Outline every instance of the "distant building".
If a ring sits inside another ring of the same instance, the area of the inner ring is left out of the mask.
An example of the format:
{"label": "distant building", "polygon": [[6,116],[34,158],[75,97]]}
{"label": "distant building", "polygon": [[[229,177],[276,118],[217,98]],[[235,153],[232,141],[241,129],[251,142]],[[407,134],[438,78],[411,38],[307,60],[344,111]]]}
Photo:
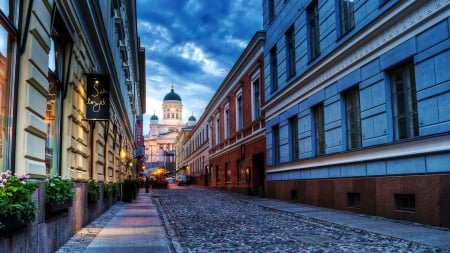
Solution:
{"label": "distant building", "polygon": [[[175,158],[176,156],[175,145],[177,137],[180,133],[182,128],[186,126],[182,123],[183,105],[181,97],[175,92],[172,85],[171,91],[164,96],[162,106],[163,118],[161,124],[157,115],[153,114],[150,120],[150,127],[149,134],[145,136],[144,141],[146,165],[147,170],[159,167],[164,167],[169,170],[171,174],[175,174]],[[196,120],[194,116],[190,116],[187,125],[195,124]]]}
{"label": "distant building", "polygon": [[264,117],[260,110],[264,100],[264,82],[263,47],[266,34],[262,31],[257,31],[221,84],[206,107],[204,113],[196,124],[182,139],[180,146],[184,147],[183,163],[178,165],[178,169],[184,170],[192,179],[195,183],[242,193],[263,194],[265,185],[265,141],[264,130],[265,126]]}
{"label": "distant building", "polygon": [[397,0],[383,1],[363,0],[301,1],[263,0],[263,22],[267,37],[265,48],[265,92],[266,102],[263,109],[266,117],[267,193],[269,197],[355,212],[440,226],[450,227],[450,142],[450,34],[450,1],[403,1]]}

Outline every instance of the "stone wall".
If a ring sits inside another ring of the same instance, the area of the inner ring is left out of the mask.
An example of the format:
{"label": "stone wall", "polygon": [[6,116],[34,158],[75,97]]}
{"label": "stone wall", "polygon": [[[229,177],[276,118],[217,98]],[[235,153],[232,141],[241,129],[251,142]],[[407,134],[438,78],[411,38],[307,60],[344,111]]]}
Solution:
{"label": "stone wall", "polygon": [[0,252],[32,252],[49,253],[54,252],[60,247],[78,231],[84,226],[88,224],[107,210],[117,201],[117,196],[104,200],[103,195],[103,184],[99,184],[101,193],[99,199],[96,203],[88,203],[87,196],[87,183],[76,183],[75,190],[75,195],[73,201],[72,206],[65,210],[52,214],[46,213],[45,206],[45,187],[43,183],[34,194],[33,198],[39,205],[39,213],[35,221],[27,226],[13,231],[7,231],[0,235]]}

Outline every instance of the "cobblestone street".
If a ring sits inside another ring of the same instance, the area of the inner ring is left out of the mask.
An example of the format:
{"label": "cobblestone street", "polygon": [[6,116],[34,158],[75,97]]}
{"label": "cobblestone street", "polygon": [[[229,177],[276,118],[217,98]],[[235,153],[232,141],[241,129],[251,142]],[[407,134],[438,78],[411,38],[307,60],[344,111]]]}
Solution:
{"label": "cobblestone street", "polygon": [[304,216],[275,210],[256,205],[245,200],[246,196],[211,189],[186,186],[168,190],[153,190],[153,195],[167,228],[170,239],[177,252],[334,252],[446,252],[448,251],[421,244],[349,227],[317,220]]}

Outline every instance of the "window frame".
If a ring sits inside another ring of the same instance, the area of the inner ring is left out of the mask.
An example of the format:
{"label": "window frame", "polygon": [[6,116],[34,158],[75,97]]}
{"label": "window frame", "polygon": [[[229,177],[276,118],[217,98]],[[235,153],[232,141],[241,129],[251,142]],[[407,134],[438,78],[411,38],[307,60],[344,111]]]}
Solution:
{"label": "window frame", "polygon": [[278,90],[278,66],[277,51],[277,47],[275,44],[270,50],[269,54],[270,60],[270,71],[271,93],[273,93]]}
{"label": "window frame", "polygon": [[339,18],[339,23],[340,35],[342,36],[348,33],[355,28],[355,23],[354,2],[351,0],[339,0],[338,3],[339,10],[338,14]]}
{"label": "window frame", "polygon": [[[20,40],[18,28],[18,19],[19,21],[18,6],[20,1],[13,1],[12,4],[7,6],[7,13],[4,12],[4,9],[0,9],[0,25],[4,32],[5,38],[5,58],[1,60],[1,64],[4,65],[4,72],[5,76],[2,91],[4,98],[0,97],[2,102],[2,107],[5,110],[0,113],[4,119],[0,122],[0,126],[3,137],[0,141],[0,154],[2,157],[0,160],[0,171],[11,170],[13,174],[15,171],[15,162],[14,147],[16,146],[16,142],[15,138],[9,138],[16,135],[16,130],[15,126],[17,120],[15,115],[17,100],[17,92],[18,87],[17,83],[18,79],[18,66],[17,68],[20,48]],[[26,37],[21,40],[25,41]]]}
{"label": "window frame", "polygon": [[296,115],[294,116],[293,116],[288,119],[289,129],[289,133],[290,153],[290,161],[294,161],[299,159],[300,150],[299,149],[299,145],[298,140],[299,142],[298,135],[298,116]]}
{"label": "window frame", "polygon": [[215,130],[216,134],[215,138],[216,142],[216,145],[219,145],[221,140],[220,135],[220,114],[216,114],[215,123],[216,123],[215,128],[216,128]]}
{"label": "window frame", "polygon": [[360,91],[358,86],[349,89],[343,93],[345,112],[346,121],[347,149],[350,150],[357,149],[362,147],[362,134],[361,119],[360,96]]}
{"label": "window frame", "polygon": [[307,20],[306,22],[307,26],[308,36],[307,35],[308,40],[308,44],[309,60],[312,61],[317,58],[318,58],[321,52],[320,47],[320,27],[319,18],[318,1],[316,0],[312,0],[312,1],[306,10],[307,14],[306,16]]}
{"label": "window frame", "polygon": [[286,42],[286,63],[287,79],[289,79],[295,76],[296,74],[296,64],[295,43],[295,29],[294,25],[291,25],[285,34]]}
{"label": "window frame", "polygon": [[324,107],[323,103],[320,103],[312,108],[313,114],[314,125],[315,155],[316,157],[322,156],[326,154],[326,147],[325,132],[324,113]]}
{"label": "window frame", "polygon": [[[395,141],[399,141],[411,139],[419,136],[418,107],[414,65],[412,62],[408,62],[390,70],[389,75],[391,98],[392,117],[393,129],[393,137]],[[404,127],[400,121],[403,118],[405,120]],[[397,80],[398,74],[401,75],[401,80]],[[398,112],[403,109],[404,113]]]}
{"label": "window frame", "polygon": [[242,93],[242,89],[240,88],[236,93],[236,131],[238,131],[242,129],[243,127],[243,106]]}
{"label": "window frame", "polygon": [[230,113],[229,104],[227,103],[224,107],[224,139],[228,139],[230,136]]}
{"label": "window frame", "polygon": [[279,125],[274,125],[272,128],[272,164],[275,165],[280,164],[281,159],[280,154],[280,140]]}
{"label": "window frame", "polygon": [[251,99],[252,103],[252,121],[254,121],[261,118],[261,97],[260,99],[261,94],[261,90],[260,83],[261,85],[260,73],[258,72],[252,76],[251,87],[251,91],[252,95]]}

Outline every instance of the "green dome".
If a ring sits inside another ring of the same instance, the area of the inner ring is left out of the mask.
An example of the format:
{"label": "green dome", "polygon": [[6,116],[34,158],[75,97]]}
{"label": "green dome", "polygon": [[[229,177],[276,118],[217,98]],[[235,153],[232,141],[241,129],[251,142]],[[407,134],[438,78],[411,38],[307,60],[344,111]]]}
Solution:
{"label": "green dome", "polygon": [[189,117],[188,121],[196,121],[196,119],[193,115]]}
{"label": "green dome", "polygon": [[151,116],[151,120],[158,120],[158,118],[155,114]]}
{"label": "green dome", "polygon": [[175,94],[174,90],[172,86],[171,92],[165,95],[164,100],[164,101],[173,100],[180,101],[181,103],[181,98],[176,92]]}

